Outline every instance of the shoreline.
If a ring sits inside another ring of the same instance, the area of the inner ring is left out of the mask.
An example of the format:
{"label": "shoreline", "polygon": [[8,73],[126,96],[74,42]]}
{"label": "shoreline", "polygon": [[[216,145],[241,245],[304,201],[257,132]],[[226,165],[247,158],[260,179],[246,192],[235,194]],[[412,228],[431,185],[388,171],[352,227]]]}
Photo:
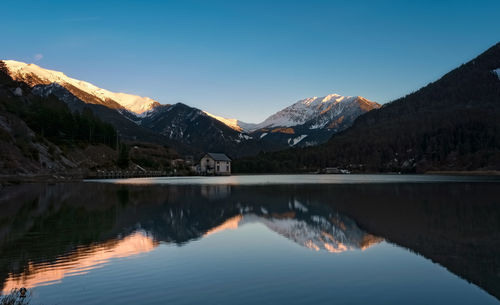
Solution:
{"label": "shoreline", "polygon": [[428,175],[446,175],[465,176],[500,176],[500,171],[494,170],[485,170],[465,171],[455,171],[452,170],[448,171],[428,171],[423,174]]}
{"label": "shoreline", "polygon": [[14,184],[29,183],[45,183],[66,182],[74,182],[83,181],[84,177],[81,175],[72,175],[50,174],[34,174],[32,175],[0,175],[0,185]]}
{"label": "shoreline", "polygon": [[[13,175],[0,175],[0,185],[18,184],[25,183],[45,183],[68,182],[82,182],[89,178],[79,174],[71,175],[56,173],[51,174]],[[379,172],[375,173],[359,173],[347,174],[350,175],[426,175],[460,176],[500,176],[500,171],[492,170],[488,170],[484,171],[429,171],[419,174],[411,173],[413,174],[400,174],[392,172],[390,173]],[[239,176],[278,175],[284,175],[311,174],[320,175],[316,173],[236,173],[231,176]],[[320,174],[323,175],[346,175],[344,174]],[[107,178],[101,177],[98,179],[114,179],[112,178]],[[185,176],[175,176],[178,177],[187,177],[191,175],[187,175]],[[135,177],[122,177],[125,178],[133,178]],[[168,178],[173,176],[164,176]],[[141,178],[141,176],[139,176],[135,178]]]}

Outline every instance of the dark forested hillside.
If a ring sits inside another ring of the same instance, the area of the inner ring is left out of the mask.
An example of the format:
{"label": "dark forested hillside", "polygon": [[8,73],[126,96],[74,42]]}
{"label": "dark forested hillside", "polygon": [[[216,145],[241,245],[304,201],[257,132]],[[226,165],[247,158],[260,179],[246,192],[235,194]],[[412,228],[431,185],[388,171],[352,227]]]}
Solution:
{"label": "dark forested hillside", "polygon": [[240,172],[292,172],[306,170],[315,170],[327,167],[337,167],[364,172],[386,172],[391,171],[414,172],[424,172],[434,170],[500,170],[500,79],[498,73],[500,66],[500,42],[471,61],[450,72],[437,81],[430,84],[413,93],[360,116],[352,127],[341,133],[333,136],[326,144],[310,148],[289,150],[275,153],[261,154],[257,157],[238,160],[233,168]]}
{"label": "dark forested hillside", "polygon": [[70,168],[84,167],[89,164],[77,163],[89,160],[88,155],[84,158],[71,158],[71,154],[76,151],[80,152],[90,145],[99,151],[100,156],[107,155],[112,156],[106,163],[114,163],[113,153],[118,140],[116,131],[113,126],[96,118],[89,109],[85,109],[81,112],[71,112],[67,105],[54,96],[40,97],[32,94],[30,88],[25,84],[15,82],[0,70],[0,174],[57,172]]}
{"label": "dark forested hillside", "polygon": [[[39,91],[50,87],[31,87],[23,81],[14,81],[6,71],[3,64],[0,60],[0,179],[11,179],[12,175],[64,175],[68,177],[82,177],[98,170],[136,169],[169,170],[171,160],[178,157],[177,153],[168,147],[161,144],[163,140],[160,135],[153,136],[152,132],[137,125],[121,115],[115,110],[102,105],[86,104],[66,89],[60,86],[51,85],[51,91],[41,94]],[[141,140],[134,141],[135,135],[145,135]],[[147,139],[152,139],[150,143],[144,143]],[[160,144],[154,141],[155,137]]]}

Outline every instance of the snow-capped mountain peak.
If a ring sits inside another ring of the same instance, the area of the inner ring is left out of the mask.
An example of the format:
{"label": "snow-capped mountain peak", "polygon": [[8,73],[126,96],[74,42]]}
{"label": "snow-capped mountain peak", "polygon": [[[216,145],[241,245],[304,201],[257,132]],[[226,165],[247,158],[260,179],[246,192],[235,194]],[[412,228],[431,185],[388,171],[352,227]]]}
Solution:
{"label": "snow-capped mountain peak", "polygon": [[98,87],[90,83],[69,77],[61,72],[42,68],[34,64],[29,64],[12,60],[3,60],[10,76],[17,81],[22,81],[33,87],[39,85],[49,85],[55,83],[61,85],[71,92],[73,87],[86,93],[99,100],[104,104],[110,100],[115,102],[127,110],[138,115],[142,115],[151,110],[160,104],[156,101],[150,98],[124,93],[118,93],[109,91]]}
{"label": "snow-capped mountain peak", "polygon": [[326,103],[332,100],[332,99],[336,102],[340,102],[345,99],[351,97],[340,96],[342,95],[336,94],[331,94],[324,97],[316,97],[316,96],[299,101],[306,105],[310,105],[314,103]]}

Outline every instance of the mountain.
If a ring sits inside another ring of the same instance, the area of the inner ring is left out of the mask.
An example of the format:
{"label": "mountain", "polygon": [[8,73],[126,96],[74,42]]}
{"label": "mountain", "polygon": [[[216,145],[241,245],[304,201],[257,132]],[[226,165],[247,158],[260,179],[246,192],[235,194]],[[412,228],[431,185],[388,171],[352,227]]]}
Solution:
{"label": "mountain", "polygon": [[301,100],[271,116],[260,124],[245,123],[236,119],[227,119],[181,103],[170,105],[163,105],[153,99],[130,94],[112,92],[98,87],[90,83],[72,78],[60,72],[42,68],[36,65],[10,60],[1,61],[4,71],[14,82],[27,84],[33,94],[46,98],[53,95],[66,103],[73,112],[81,112],[87,107],[100,119],[113,125],[117,130],[121,138],[130,141],[149,142],[169,146],[184,154],[200,155],[207,151],[222,151],[234,157],[254,155],[262,151],[275,151],[297,146],[310,146],[326,142],[332,135],[350,126],[356,117],[381,106],[361,97],[346,97],[335,94],[320,98],[315,97]]}
{"label": "mountain", "polygon": [[[338,167],[363,172],[385,172],[389,171],[414,172],[457,170],[500,170],[500,76],[500,42],[477,57],[417,91],[360,116],[354,123],[352,127],[332,137],[326,144],[311,148],[290,150],[284,152],[264,155],[236,163],[233,169],[243,171],[281,171],[316,170],[328,167]],[[269,165],[264,169],[263,162]]]}
{"label": "mountain", "polygon": [[254,128],[252,134],[256,137],[262,138],[266,137],[268,141],[272,141],[276,143],[280,143],[284,146],[304,147],[317,145],[326,142],[333,135],[351,126],[357,117],[371,110],[380,108],[379,104],[358,96],[350,97],[343,96],[336,94],[331,94],[324,97],[314,97],[301,100],[286,108],[272,115],[261,123],[257,124]]}
{"label": "mountain", "polygon": [[371,110],[380,108],[379,104],[358,96],[351,97],[335,94],[331,94],[324,97],[313,97],[300,100],[270,116],[262,122],[257,124],[247,123],[234,119],[229,119],[207,113],[209,115],[230,127],[238,131],[246,133],[262,142],[273,143],[279,147],[284,148],[296,146],[300,147],[316,145],[326,142],[332,135],[350,127],[357,117]]}
{"label": "mountain", "polygon": [[[179,157],[175,151],[167,147],[155,143],[168,139],[134,123],[114,109],[99,104],[87,104],[59,84],[39,85],[31,87],[25,82],[12,80],[4,63],[0,60],[0,180],[25,180],[30,181],[38,179],[78,179],[98,170],[138,170],[137,164],[143,170],[156,170],[171,171],[171,160]],[[128,155],[130,162],[118,164],[120,147],[127,135],[140,137],[143,141],[133,141],[130,137],[128,142],[133,148]],[[149,143],[144,143],[147,139]]]}
{"label": "mountain", "polygon": [[363,113],[380,107],[380,105],[358,96],[352,97],[341,96],[337,94],[331,94],[324,97],[315,97],[303,99],[284,109],[272,115],[258,125],[253,129],[280,127],[290,127],[308,124],[309,129],[332,128],[342,129],[340,125],[348,125],[358,116]]}
{"label": "mountain", "polygon": [[26,84],[30,91],[35,95],[46,98],[54,96],[65,102],[73,112],[82,112],[84,108],[88,108],[97,116],[104,121],[111,123],[117,130],[121,138],[130,141],[138,141],[155,143],[170,146],[185,154],[200,154],[206,151],[224,151],[232,155],[240,155],[240,152],[257,153],[263,148],[254,143],[248,147],[240,143],[252,138],[245,134],[231,128],[200,110],[180,103],[172,105],[163,105],[152,99],[129,94],[111,92],[86,82],[69,77],[60,72],[44,69],[36,65],[9,60],[0,61],[3,71],[15,82]]}
{"label": "mountain", "polygon": [[16,175],[20,180],[22,175],[36,174],[41,175],[47,175],[55,173],[71,176],[82,176],[85,169],[96,167],[107,168],[113,166],[116,155],[117,134],[114,128],[86,111],[79,113],[72,113],[65,103],[53,96],[47,97],[40,97],[32,93],[30,87],[23,83],[14,82],[4,71],[5,67],[0,61],[0,176]]}
{"label": "mountain", "polygon": [[[115,93],[98,87],[90,83],[72,78],[67,76],[61,72],[45,69],[33,64],[28,64],[12,60],[4,60],[3,62],[13,80],[23,82],[32,87],[40,85],[46,85],[57,84],[66,89],[74,95],[81,98],[85,103],[104,105],[109,108],[118,109],[124,109],[140,116],[160,105],[158,102],[152,99],[124,93]],[[81,94],[82,92],[86,94],[85,96]]]}
{"label": "mountain", "polygon": [[148,142],[180,148],[184,148],[181,144],[157,134],[137,124],[140,119],[160,104],[152,99],[121,93],[114,93],[97,87],[89,83],[71,78],[60,72],[44,69],[36,65],[9,60],[1,60],[0,65],[0,73],[4,74],[14,82],[26,85],[26,90],[35,95],[47,98],[52,95],[65,102],[73,112],[82,112],[84,108],[88,108],[100,119],[113,125],[117,130],[123,140]]}
{"label": "mountain", "polygon": [[156,108],[146,116],[139,121],[140,125],[168,138],[183,144],[188,147],[194,152],[218,151],[225,152],[233,156],[237,156],[253,154],[259,152],[260,146],[252,137],[229,126],[212,117],[199,109],[191,107],[182,103],[177,103],[172,105],[162,105]]}

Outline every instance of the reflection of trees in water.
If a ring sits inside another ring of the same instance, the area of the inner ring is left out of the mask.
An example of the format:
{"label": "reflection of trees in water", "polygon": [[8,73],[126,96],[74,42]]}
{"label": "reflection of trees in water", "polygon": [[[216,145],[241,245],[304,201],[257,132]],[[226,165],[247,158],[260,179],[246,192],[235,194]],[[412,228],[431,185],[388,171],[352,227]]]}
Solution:
{"label": "reflection of trees in water", "polygon": [[[302,245],[334,251],[345,248],[358,249],[379,241],[378,236],[422,254],[446,267],[453,272],[477,284],[498,297],[500,293],[500,208],[495,201],[499,193],[495,184],[398,184],[249,186],[208,185],[200,186],[133,186],[102,184],[77,183],[49,185],[23,185],[6,189],[0,195],[0,204],[3,212],[0,218],[0,276],[5,279],[9,272],[22,273],[29,263],[52,262],[80,247],[106,243],[128,235],[140,229],[149,232],[154,240],[182,244],[198,238],[229,220],[242,215],[235,225],[242,225],[246,222],[257,221]],[[38,239],[39,248],[33,245],[33,238]]]}

